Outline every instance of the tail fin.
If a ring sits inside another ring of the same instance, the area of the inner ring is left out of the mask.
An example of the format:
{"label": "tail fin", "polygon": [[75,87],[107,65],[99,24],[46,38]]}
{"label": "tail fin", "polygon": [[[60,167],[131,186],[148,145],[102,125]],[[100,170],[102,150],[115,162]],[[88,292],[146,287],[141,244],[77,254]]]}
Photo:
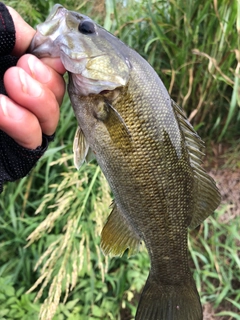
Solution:
{"label": "tail fin", "polygon": [[185,283],[180,285],[159,285],[159,283],[154,280],[149,276],[142,293],[136,315],[135,320],[202,320],[203,318],[202,308],[197,290],[195,284],[193,280],[189,280]]}

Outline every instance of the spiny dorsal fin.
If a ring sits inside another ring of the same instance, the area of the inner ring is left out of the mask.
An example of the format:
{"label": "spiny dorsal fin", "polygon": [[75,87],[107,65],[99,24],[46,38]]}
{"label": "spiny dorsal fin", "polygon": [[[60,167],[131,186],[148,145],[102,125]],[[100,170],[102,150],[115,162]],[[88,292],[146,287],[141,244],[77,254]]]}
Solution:
{"label": "spiny dorsal fin", "polygon": [[221,198],[218,188],[216,186],[215,182],[206,172],[201,166],[204,146],[203,142],[187,119],[182,109],[172,100],[172,105],[174,109],[184,136],[186,145],[188,150],[190,159],[190,163],[193,169],[194,173],[194,188],[195,200],[194,213],[191,222],[189,226],[192,229],[196,228],[199,224],[203,222],[218,206],[220,202]]}
{"label": "spiny dorsal fin", "polygon": [[114,202],[112,205],[113,208],[111,213],[108,218],[107,222],[104,227],[102,231],[101,238],[101,247],[105,255],[109,254],[113,256],[122,256],[126,249],[129,249],[128,256],[138,253],[140,242],[141,240],[125,217],[120,211],[116,204]]}

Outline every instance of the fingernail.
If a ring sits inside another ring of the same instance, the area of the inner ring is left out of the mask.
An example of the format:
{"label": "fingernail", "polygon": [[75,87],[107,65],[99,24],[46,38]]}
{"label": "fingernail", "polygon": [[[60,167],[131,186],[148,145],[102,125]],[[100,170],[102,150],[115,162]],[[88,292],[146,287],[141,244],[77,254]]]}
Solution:
{"label": "fingernail", "polygon": [[30,77],[24,70],[20,68],[19,71],[19,78],[22,85],[22,91],[27,94],[33,97],[37,97],[41,95],[43,90],[38,82]]}
{"label": "fingernail", "polygon": [[0,103],[3,113],[6,117],[9,117],[9,113],[8,112],[6,98],[3,96],[1,96],[0,99]]}
{"label": "fingernail", "polygon": [[43,83],[46,83],[50,81],[51,77],[51,75],[48,69],[40,60],[35,57],[31,55],[30,54],[28,61],[28,65],[31,72],[33,78],[37,79]]}
{"label": "fingernail", "polygon": [[13,104],[9,99],[9,102],[5,96],[0,96],[0,105],[3,113],[5,117],[7,117],[16,120],[20,120],[23,116],[23,111],[18,107]]}

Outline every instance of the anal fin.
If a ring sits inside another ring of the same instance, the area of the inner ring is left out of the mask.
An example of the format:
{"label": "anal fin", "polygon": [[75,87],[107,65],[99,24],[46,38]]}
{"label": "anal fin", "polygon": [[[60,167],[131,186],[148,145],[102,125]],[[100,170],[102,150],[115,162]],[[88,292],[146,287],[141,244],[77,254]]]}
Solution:
{"label": "anal fin", "polygon": [[141,239],[121,212],[115,203],[112,204],[113,208],[111,213],[102,231],[101,238],[101,247],[105,255],[109,254],[113,256],[122,256],[126,249],[129,249],[128,256],[135,254],[138,252]]}

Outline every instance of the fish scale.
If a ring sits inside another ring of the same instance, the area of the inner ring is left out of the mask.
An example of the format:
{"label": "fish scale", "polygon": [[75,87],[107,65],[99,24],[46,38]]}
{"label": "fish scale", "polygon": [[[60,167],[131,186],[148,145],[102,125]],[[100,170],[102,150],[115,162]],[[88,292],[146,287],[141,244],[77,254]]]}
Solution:
{"label": "fish scale", "polygon": [[213,180],[201,166],[203,143],[185,116],[182,110],[170,97],[160,78],[149,64],[137,53],[111,34],[84,15],[66,9],[60,5],[55,5],[50,15],[45,22],[39,25],[30,47],[30,52],[40,57],[48,56],[60,57],[69,75],[68,92],[78,124],[78,129],[74,140],[75,164],[78,169],[93,152],[110,186],[114,196],[111,213],[102,231],[101,247],[105,254],[122,255],[127,249],[129,255],[136,253],[142,240],[144,241],[150,257],[151,265],[149,275],[140,299],[135,319],[140,320],[201,320],[203,317],[200,299],[188,265],[188,228],[195,228],[207,218],[217,207],[220,201],[220,194]]}

